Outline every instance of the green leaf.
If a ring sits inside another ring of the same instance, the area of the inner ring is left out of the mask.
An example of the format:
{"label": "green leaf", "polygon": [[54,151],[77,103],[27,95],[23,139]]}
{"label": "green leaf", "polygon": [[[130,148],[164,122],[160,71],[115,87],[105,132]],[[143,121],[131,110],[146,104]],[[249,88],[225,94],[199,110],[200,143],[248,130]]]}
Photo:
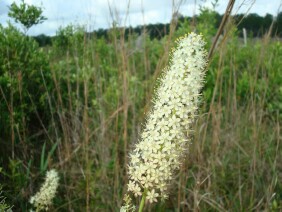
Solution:
{"label": "green leaf", "polygon": [[41,154],[40,169],[41,172],[44,172],[45,168],[44,170],[45,162],[44,164],[45,157],[45,153],[46,143],[44,143],[43,146]]}

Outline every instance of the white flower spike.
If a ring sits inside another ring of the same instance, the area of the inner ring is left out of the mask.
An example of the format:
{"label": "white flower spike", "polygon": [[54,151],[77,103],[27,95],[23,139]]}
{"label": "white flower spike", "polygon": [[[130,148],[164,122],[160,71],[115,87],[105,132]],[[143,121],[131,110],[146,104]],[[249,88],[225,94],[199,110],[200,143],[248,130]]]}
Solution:
{"label": "white flower spike", "polygon": [[40,191],[36,193],[33,197],[30,198],[30,203],[34,205],[37,210],[35,211],[48,210],[48,207],[52,204],[52,200],[55,196],[57,188],[59,184],[59,178],[58,174],[56,170],[52,169],[53,170],[47,171],[46,178],[44,183],[40,189]]}
{"label": "white flower spike", "polygon": [[155,93],[152,110],[149,114],[139,142],[136,146],[135,150],[130,154],[129,173],[130,180],[128,186],[128,191],[132,192],[135,196],[139,196],[143,193],[143,198],[145,198],[150,202],[157,202],[158,198],[167,199],[168,186],[173,177],[173,173],[180,167],[183,158],[190,142],[190,138],[187,134],[191,129],[193,123],[197,113],[200,92],[202,88],[205,74],[205,68],[207,64],[207,53],[204,47],[205,43],[202,38],[202,35],[198,35],[194,33],[191,33],[177,40],[177,48],[171,54],[170,65],[159,80],[160,84]]}

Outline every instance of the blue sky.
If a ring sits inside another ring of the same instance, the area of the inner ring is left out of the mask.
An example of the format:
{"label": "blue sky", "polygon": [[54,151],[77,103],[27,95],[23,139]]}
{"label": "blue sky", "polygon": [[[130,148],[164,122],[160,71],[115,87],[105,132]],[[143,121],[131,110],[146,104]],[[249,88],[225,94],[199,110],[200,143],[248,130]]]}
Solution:
{"label": "blue sky", "polygon": [[[170,21],[173,10],[172,0],[96,0],[25,0],[26,4],[31,4],[43,7],[44,11],[43,15],[49,19],[43,23],[32,27],[27,34],[32,35],[44,34],[49,35],[55,35],[56,31],[60,26],[64,27],[70,24],[81,24],[86,26],[89,31],[101,28],[108,28],[111,24],[113,20],[117,20],[120,25],[133,26],[154,23],[167,23]],[[263,16],[267,13],[275,15],[277,14],[279,6],[282,4],[282,0],[237,0],[232,13],[257,13]],[[210,7],[213,0],[182,0],[179,11],[182,14],[186,16],[191,16],[199,13],[199,5]],[[0,23],[6,27],[8,19],[8,7],[14,0],[0,0]],[[219,0],[219,4],[216,9],[220,14],[224,13],[228,0]],[[175,5],[179,5],[180,0],[174,0]],[[110,16],[110,11],[113,11],[114,17]],[[15,2],[20,4],[21,0],[15,0]]]}

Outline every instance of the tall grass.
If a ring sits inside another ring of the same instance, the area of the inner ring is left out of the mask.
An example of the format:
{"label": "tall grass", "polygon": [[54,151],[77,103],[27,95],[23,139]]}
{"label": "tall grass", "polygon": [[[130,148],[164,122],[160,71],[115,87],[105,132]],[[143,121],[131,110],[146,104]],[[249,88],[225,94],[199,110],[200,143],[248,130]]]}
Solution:
{"label": "tall grass", "polygon": [[[3,149],[1,179],[7,202],[14,205],[14,211],[27,211],[29,198],[38,188],[39,182],[47,168],[56,168],[62,177],[52,211],[118,211],[122,203],[122,198],[126,191],[128,153],[137,141],[144,122],[145,113],[149,111],[151,99],[156,79],[167,63],[169,56],[169,51],[177,37],[193,29],[203,32],[208,42],[208,48],[212,46],[214,27],[210,32],[203,29],[213,21],[213,12],[205,10],[202,14],[203,21],[196,24],[186,22],[177,28],[176,22],[172,21],[169,34],[160,40],[150,40],[146,33],[146,27],[141,35],[130,33],[126,38],[124,28],[113,25],[108,34],[108,38],[100,38],[86,33],[83,27],[70,26],[58,31],[58,36],[52,46],[43,50],[48,57],[50,69],[51,86],[43,74],[45,70],[41,70],[41,82],[48,94],[44,97],[47,106],[44,117],[40,117],[40,111],[34,112],[42,131],[31,135],[12,130],[10,136],[1,141]],[[198,120],[195,124],[194,138],[186,161],[182,165],[170,188],[171,194],[167,202],[149,206],[145,209],[152,211],[260,211],[282,210],[282,193],[281,174],[282,168],[281,127],[281,96],[281,71],[282,48],[281,43],[267,34],[260,40],[255,41],[250,37],[247,46],[243,45],[236,32],[236,27],[229,16],[229,22],[225,26],[226,33],[211,57]],[[1,102],[7,94],[2,92]],[[44,121],[45,116],[49,117],[49,122]],[[23,138],[18,142],[15,137]],[[22,150],[25,154],[18,154]]]}

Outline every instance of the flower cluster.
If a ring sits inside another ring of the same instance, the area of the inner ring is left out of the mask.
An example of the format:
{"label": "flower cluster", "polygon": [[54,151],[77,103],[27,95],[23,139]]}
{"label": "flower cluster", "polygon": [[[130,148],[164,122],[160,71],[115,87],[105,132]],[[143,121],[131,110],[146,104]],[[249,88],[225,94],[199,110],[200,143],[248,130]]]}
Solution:
{"label": "flower cluster", "polygon": [[55,196],[56,191],[59,184],[59,178],[58,174],[56,170],[52,169],[53,170],[47,171],[47,172],[45,181],[39,192],[34,195],[34,196],[30,198],[30,203],[34,205],[36,207],[37,211],[44,210],[48,210],[48,207],[52,204],[52,200]]}
{"label": "flower cluster", "polygon": [[205,43],[199,34],[191,33],[177,40],[177,48],[171,54],[170,66],[165,71],[159,82],[159,86],[156,90],[153,108],[147,117],[145,126],[142,132],[141,137],[134,150],[130,155],[128,191],[132,191],[135,196],[141,196],[145,191],[147,200],[151,202],[157,202],[158,198],[166,199],[168,195],[167,191],[169,183],[172,180],[173,174],[179,168],[190,139],[188,135],[197,112],[197,105],[199,101],[199,93],[203,85],[204,71],[207,61],[207,54],[204,48]]}
{"label": "flower cluster", "polygon": [[135,205],[132,204],[132,201],[129,195],[127,193],[124,198],[124,200],[125,204],[120,208],[120,212],[124,212],[135,211],[136,208]]}

